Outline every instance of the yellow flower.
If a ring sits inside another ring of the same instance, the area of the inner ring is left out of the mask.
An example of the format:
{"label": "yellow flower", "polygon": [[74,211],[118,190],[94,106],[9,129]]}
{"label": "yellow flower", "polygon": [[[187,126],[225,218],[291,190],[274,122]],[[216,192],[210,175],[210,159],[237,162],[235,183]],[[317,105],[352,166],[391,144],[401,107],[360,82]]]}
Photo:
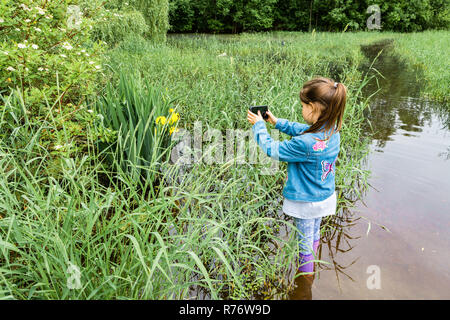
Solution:
{"label": "yellow flower", "polygon": [[178,121],[180,117],[179,118],[179,113],[172,113],[170,118],[169,120],[169,124],[173,124]]}
{"label": "yellow flower", "polygon": [[9,78],[8,77],[7,82],[11,82],[11,78]]}
{"label": "yellow flower", "polygon": [[162,116],[158,116],[160,117],[157,117],[155,122],[157,123],[155,124],[161,123],[163,126],[167,121],[166,117]]}
{"label": "yellow flower", "polygon": [[174,111],[173,107],[172,109],[171,107],[169,110],[169,113],[173,113]]}
{"label": "yellow flower", "polygon": [[179,129],[174,127],[170,127],[169,133],[170,135],[174,132],[178,132],[179,130]]}

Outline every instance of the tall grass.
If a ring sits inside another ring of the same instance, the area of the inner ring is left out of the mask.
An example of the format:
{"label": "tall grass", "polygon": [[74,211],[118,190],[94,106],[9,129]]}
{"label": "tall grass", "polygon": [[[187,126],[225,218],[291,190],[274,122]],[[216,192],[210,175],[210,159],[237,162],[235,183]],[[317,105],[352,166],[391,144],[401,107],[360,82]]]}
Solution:
{"label": "tall grass", "polygon": [[423,74],[423,78],[418,80],[423,82],[425,94],[431,98],[445,103],[448,110],[450,97],[450,89],[449,85],[450,81],[450,60],[449,55],[444,53],[450,50],[450,31],[428,31],[421,33],[413,33],[401,35],[395,35],[396,43],[396,53],[400,55],[405,62],[412,67],[418,70]]}
{"label": "tall grass", "polygon": [[[111,145],[107,143],[100,143],[100,151],[109,148],[110,158],[116,157],[121,169],[132,179],[136,180],[142,177],[152,181],[154,176],[151,172],[160,170],[159,165],[166,158],[171,146],[169,137],[175,128],[178,120],[172,117],[178,114],[171,108],[172,102],[167,97],[165,98],[160,88],[151,86],[148,82],[144,83],[138,78],[121,73],[117,89],[108,84],[105,94],[100,96],[93,103],[103,121],[103,125],[117,132],[117,137]],[[162,123],[162,117],[166,122]]]}
{"label": "tall grass", "polygon": [[[25,135],[17,135],[12,139],[0,143],[0,199],[0,260],[1,264],[0,291],[3,298],[30,299],[153,299],[209,297],[249,298],[251,292],[259,288],[272,277],[282,285],[283,271],[296,254],[296,248],[287,246],[275,256],[268,254],[266,247],[269,241],[280,242],[273,230],[280,221],[260,214],[267,209],[268,204],[256,201],[267,196],[267,190],[255,182],[244,179],[228,163],[215,167],[205,167],[199,163],[179,186],[167,184],[177,175],[176,167],[170,167],[164,173],[157,197],[142,193],[140,183],[121,171],[110,171],[100,159],[102,155],[88,154],[81,158],[63,158],[61,162],[61,178],[55,179],[44,164],[51,159],[51,154],[44,151],[38,155],[32,151],[34,140]],[[2,120],[7,113],[17,122],[2,121],[1,126],[14,125],[17,132],[25,131],[27,124],[23,124],[21,111],[27,108],[18,99],[6,100]],[[72,264],[80,269],[80,288],[70,289]],[[50,121],[32,129],[33,134],[39,134],[43,127],[50,127],[54,124]],[[244,186],[251,186],[257,198],[243,192]],[[258,176],[258,171],[249,169],[249,176]]]}

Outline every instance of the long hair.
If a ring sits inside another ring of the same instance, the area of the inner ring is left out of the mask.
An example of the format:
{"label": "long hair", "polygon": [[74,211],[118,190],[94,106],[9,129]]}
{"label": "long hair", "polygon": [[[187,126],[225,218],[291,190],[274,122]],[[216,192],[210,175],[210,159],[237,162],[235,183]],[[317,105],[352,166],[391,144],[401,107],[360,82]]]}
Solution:
{"label": "long hair", "polygon": [[310,104],[313,108],[315,113],[319,107],[321,113],[317,121],[312,125],[303,133],[310,133],[330,130],[332,128],[332,134],[336,131],[340,130],[342,126],[342,120],[346,104],[346,96],[347,88],[341,83],[336,83],[331,79],[323,77],[318,77],[306,82],[300,92],[300,98],[303,103]]}

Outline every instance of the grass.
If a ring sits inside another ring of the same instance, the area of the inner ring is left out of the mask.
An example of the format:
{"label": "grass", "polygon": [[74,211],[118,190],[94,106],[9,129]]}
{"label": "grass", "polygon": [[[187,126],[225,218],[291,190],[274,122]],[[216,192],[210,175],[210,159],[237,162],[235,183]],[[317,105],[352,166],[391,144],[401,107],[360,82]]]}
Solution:
{"label": "grass", "polygon": [[395,52],[406,61],[405,62],[413,68],[423,72],[424,93],[431,98],[442,102],[448,104],[450,93],[449,83],[450,83],[450,57],[445,53],[450,51],[450,40],[449,31],[428,31],[421,33],[409,33],[396,37],[397,44]]}
{"label": "grass", "polygon": [[[87,153],[61,159],[58,164],[61,173],[56,179],[45,163],[53,161],[52,154],[35,143],[43,127],[51,129],[55,124],[51,119],[32,125],[26,121],[26,106],[18,99],[5,99],[1,117],[0,132],[13,132],[0,142],[0,297],[10,299],[124,299],[283,298],[292,285],[292,267],[297,262],[298,246],[294,232],[281,233],[281,229],[292,230],[292,221],[278,215],[285,176],[284,164],[272,175],[260,175],[261,164],[236,163],[234,159],[210,165],[199,161],[183,168],[163,162],[155,180],[142,183],[120,169],[120,158],[113,159],[113,167],[103,161],[103,155],[89,149]],[[361,164],[368,151],[366,134],[362,128],[367,101],[361,98],[361,90],[367,80],[358,68],[365,59],[358,46],[387,37],[380,33],[331,34],[267,33],[226,37],[210,36],[169,38],[167,45],[153,45],[138,37],[129,38],[108,53],[104,63],[111,69],[104,81],[117,85],[120,73],[126,72],[132,77],[144,79],[148,84],[161,87],[165,94],[176,99],[175,106],[181,115],[179,126],[192,131],[195,121],[201,121],[203,129],[214,128],[225,134],[226,129],[250,130],[245,114],[248,105],[269,104],[275,116],[302,122],[298,93],[303,83],[315,75],[328,76],[345,83],[350,91],[341,138],[342,146],[336,173],[339,215],[324,222],[323,233],[330,229],[365,188],[369,172],[361,169]],[[78,267],[80,272],[80,289],[69,289],[74,274],[71,265]],[[249,150],[250,141],[243,143]],[[140,166],[139,171],[150,170]]]}

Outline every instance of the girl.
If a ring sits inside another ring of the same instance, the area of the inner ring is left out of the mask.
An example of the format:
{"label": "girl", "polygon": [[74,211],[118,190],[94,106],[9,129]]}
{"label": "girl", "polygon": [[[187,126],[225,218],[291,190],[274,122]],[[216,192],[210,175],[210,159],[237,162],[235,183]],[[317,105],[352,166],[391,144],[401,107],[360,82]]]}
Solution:
{"label": "girl", "polygon": [[335,164],[340,146],[340,132],[346,101],[346,87],[341,83],[337,83],[328,78],[318,77],[305,83],[300,92],[300,98],[302,106],[302,115],[308,125],[289,121],[285,119],[278,119],[268,110],[268,121],[277,129],[293,137],[292,139],[281,142],[273,140],[268,133],[266,126],[260,113],[256,114],[248,111],[248,121],[253,125],[252,129],[255,140],[267,155],[277,160],[287,162],[287,181],[283,191],[283,212],[293,217],[298,230],[299,250],[299,271],[309,273],[314,272],[314,263],[310,261],[316,256],[320,238],[320,225],[322,217],[335,214],[336,208],[335,179]]}

